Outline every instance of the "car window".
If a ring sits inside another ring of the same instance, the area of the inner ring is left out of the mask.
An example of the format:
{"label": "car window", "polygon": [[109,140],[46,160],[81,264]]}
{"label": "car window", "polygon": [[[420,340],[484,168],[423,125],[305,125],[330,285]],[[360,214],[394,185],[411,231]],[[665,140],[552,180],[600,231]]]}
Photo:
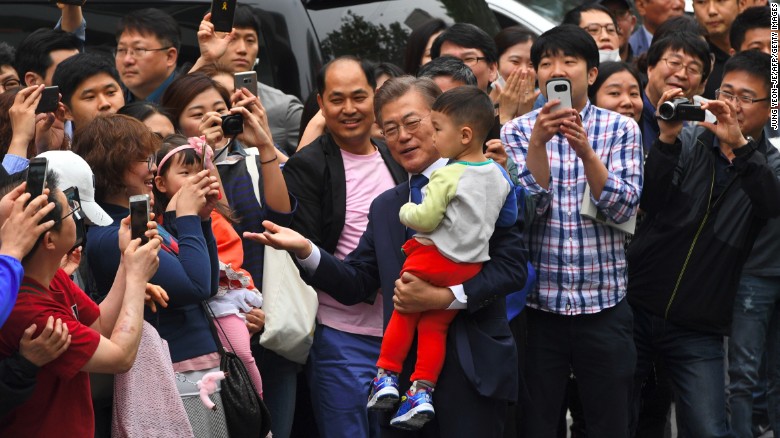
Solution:
{"label": "car window", "polygon": [[[300,2],[284,0],[275,1],[261,0],[245,0],[241,2],[253,8],[261,23],[259,62],[256,68],[259,81],[305,99],[313,85],[313,77],[323,63],[316,37],[306,11]],[[118,20],[132,10],[154,7],[162,10],[173,16],[181,27],[182,41],[179,57],[179,66],[195,62],[199,54],[196,34],[201,19],[210,8],[211,0],[193,0],[141,1],[105,0],[87,2],[83,9],[87,25],[86,37],[88,50],[113,50],[116,45],[115,32]],[[52,27],[60,15],[59,9],[45,0],[29,0],[22,2],[3,2],[3,12],[0,16],[0,39],[16,47],[30,32],[42,27]]]}
{"label": "car window", "polygon": [[[309,10],[312,22],[319,37],[325,56],[330,58],[348,54],[352,54],[375,61],[393,62],[397,65],[403,65],[403,54],[407,37],[416,26],[431,18],[441,18],[450,23],[457,22],[467,22],[475,24],[492,36],[499,31],[498,23],[484,1],[466,0],[394,0],[390,1],[379,1],[344,7]],[[317,8],[326,7],[328,2],[319,2]]]}

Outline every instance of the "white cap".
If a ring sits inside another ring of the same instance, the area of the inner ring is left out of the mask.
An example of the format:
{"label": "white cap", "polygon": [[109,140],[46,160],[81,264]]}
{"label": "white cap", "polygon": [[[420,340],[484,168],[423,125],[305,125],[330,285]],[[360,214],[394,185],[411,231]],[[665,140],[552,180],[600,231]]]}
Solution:
{"label": "white cap", "polygon": [[93,224],[100,226],[107,226],[113,224],[113,219],[94,201],[95,189],[94,174],[86,161],[76,154],[70,151],[47,151],[37,156],[48,158],[48,170],[52,170],[59,176],[58,189],[64,190],[70,187],[78,187],[81,208],[89,221]]}

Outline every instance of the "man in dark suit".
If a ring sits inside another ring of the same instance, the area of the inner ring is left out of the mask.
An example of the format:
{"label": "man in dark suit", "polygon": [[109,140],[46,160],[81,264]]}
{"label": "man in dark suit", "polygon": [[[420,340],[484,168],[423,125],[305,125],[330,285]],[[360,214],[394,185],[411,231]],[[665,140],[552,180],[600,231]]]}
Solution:
{"label": "man in dark suit", "polygon": [[[304,279],[315,287],[327,291],[341,303],[350,305],[373,300],[379,288],[383,291],[385,325],[394,308],[401,312],[419,312],[434,309],[463,309],[452,324],[448,333],[446,359],[436,390],[436,417],[415,435],[383,426],[383,436],[466,437],[501,437],[508,402],[516,401],[518,390],[517,352],[506,318],[504,295],[522,288],[525,282],[527,253],[518,227],[497,228],[490,241],[490,259],[478,275],[462,285],[446,288],[434,287],[407,273],[399,279],[404,257],[400,249],[408,234],[398,217],[399,208],[410,199],[410,183],[403,183],[377,197],[371,205],[368,225],[356,249],[341,262],[296,232],[264,221],[267,231],[262,234],[244,234],[249,238],[294,252],[301,266]],[[394,158],[408,173],[428,175],[446,164],[433,145],[430,107],[440,91],[431,80],[402,77],[388,80],[377,93],[375,104],[377,120],[384,130],[389,148]],[[410,353],[404,369],[411,370],[416,355]]]}

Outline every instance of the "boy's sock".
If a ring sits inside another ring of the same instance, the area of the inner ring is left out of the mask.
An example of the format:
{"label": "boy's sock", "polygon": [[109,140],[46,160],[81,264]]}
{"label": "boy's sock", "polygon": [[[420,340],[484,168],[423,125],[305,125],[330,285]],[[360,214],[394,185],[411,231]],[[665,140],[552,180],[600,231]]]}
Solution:
{"label": "boy's sock", "polygon": [[420,390],[426,390],[431,393],[435,387],[435,383],[425,380],[416,380],[411,384],[410,390],[412,394],[416,394]]}
{"label": "boy's sock", "polygon": [[397,375],[397,373],[387,370],[386,370],[382,368],[378,368],[377,377],[378,378],[380,379],[384,377],[385,376],[390,376]]}

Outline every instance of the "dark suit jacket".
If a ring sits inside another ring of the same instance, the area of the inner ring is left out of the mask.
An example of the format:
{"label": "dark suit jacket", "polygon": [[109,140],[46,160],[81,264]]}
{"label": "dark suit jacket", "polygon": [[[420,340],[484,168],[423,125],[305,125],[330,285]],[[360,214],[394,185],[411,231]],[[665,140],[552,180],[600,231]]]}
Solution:
{"label": "dark suit jacket", "polygon": [[[334,253],[344,225],[346,206],[346,186],[344,165],[339,147],[329,134],[324,134],[291,157],[284,166],[283,174],[289,192],[299,201],[290,227],[330,253]],[[380,143],[374,143],[391,173],[396,184],[407,180],[408,176],[404,169],[393,160],[386,146]]]}
{"label": "dark suit jacket", "polygon": [[[515,401],[518,394],[518,368],[516,347],[506,319],[505,294],[522,289],[525,282],[527,253],[519,229],[515,226],[508,228],[497,228],[490,241],[490,261],[484,264],[482,271],[463,285],[468,298],[468,309],[460,312],[450,327],[446,349],[454,349],[466,377],[480,395],[488,398]],[[398,217],[399,209],[409,198],[408,184],[404,183],[385,192],[374,200],[369,211],[369,223],[356,249],[342,262],[324,251],[317,270],[311,277],[302,272],[304,279],[315,287],[325,291],[341,303],[348,305],[359,303],[371,298],[381,286],[383,293],[386,325],[394,308],[392,301],[394,286],[404,261],[401,246],[406,241],[405,229]],[[446,381],[440,380],[439,385],[446,385]]]}

